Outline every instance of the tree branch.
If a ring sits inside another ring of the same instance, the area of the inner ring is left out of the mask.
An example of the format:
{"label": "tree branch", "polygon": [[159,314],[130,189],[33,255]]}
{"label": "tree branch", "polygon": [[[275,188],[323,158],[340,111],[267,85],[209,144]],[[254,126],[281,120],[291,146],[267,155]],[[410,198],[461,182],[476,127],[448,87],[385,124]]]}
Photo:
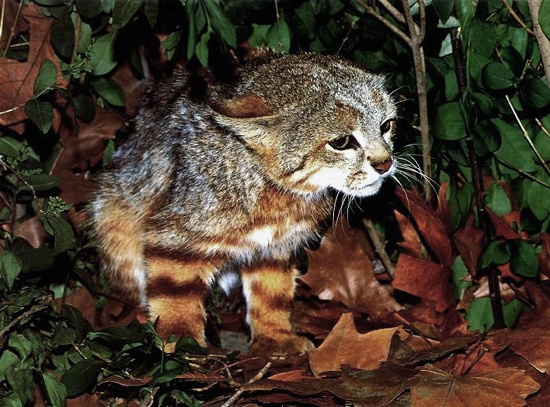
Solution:
{"label": "tree branch", "polygon": [[506,0],[501,0],[502,2],[516,21],[531,35],[535,36],[535,34],[521,19],[513,9],[508,3]]}
{"label": "tree branch", "polygon": [[546,80],[550,87],[550,39],[547,38],[541,27],[539,23],[538,15],[542,0],[527,0],[528,5],[533,25],[534,31],[535,36],[538,43],[541,55],[543,67],[545,72]]}

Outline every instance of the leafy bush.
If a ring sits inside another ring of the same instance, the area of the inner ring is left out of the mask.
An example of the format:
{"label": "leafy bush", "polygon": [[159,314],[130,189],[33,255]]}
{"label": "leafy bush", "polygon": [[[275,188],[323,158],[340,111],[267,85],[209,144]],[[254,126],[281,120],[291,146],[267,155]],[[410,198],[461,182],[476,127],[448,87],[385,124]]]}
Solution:
{"label": "leafy bush", "polygon": [[[403,174],[402,185],[424,188],[427,204],[410,192],[400,197],[415,221],[423,248],[407,255],[391,241],[387,248],[398,262],[394,287],[425,299],[430,297],[424,292],[407,289],[405,270],[435,270],[447,288],[452,280],[451,300],[443,312],[456,311],[455,301],[470,296],[463,314],[471,329],[481,331],[513,325],[524,303],[533,303],[521,293],[526,281],[539,282],[550,275],[548,226],[550,222],[550,112],[549,63],[539,35],[550,37],[550,0],[544,0],[539,12],[542,34],[532,32],[532,15],[526,2],[442,0],[405,2],[398,8],[364,1],[320,0],[282,1],[157,0],[35,0],[31,2],[7,2],[0,43],[4,76],[0,81],[0,139],[2,251],[0,255],[0,398],[2,405],[18,406],[32,404],[37,383],[50,406],[64,405],[65,400],[101,387],[119,384],[127,392],[162,403],[198,404],[191,389],[172,385],[174,378],[185,378],[194,357],[203,364],[202,372],[224,369],[226,358],[209,361],[192,341],[179,339],[176,353],[168,355],[150,323],[94,330],[76,307],[61,304],[72,290],[84,285],[100,302],[109,296],[98,268],[95,242],[82,227],[84,208],[92,188],[89,178],[106,163],[128,130],[124,121],[135,115],[144,58],[150,67],[169,66],[183,59],[206,66],[219,64],[220,56],[266,46],[278,52],[333,52],[360,62],[372,71],[384,73],[400,107]],[[422,154],[424,169],[441,186],[438,206],[410,159]],[[503,302],[498,285],[511,287],[517,298]],[[488,283],[493,296],[473,297],[473,289]],[[194,391],[197,398],[213,395]],[[391,209],[403,207],[393,199]],[[379,229],[385,227],[375,216]]]}

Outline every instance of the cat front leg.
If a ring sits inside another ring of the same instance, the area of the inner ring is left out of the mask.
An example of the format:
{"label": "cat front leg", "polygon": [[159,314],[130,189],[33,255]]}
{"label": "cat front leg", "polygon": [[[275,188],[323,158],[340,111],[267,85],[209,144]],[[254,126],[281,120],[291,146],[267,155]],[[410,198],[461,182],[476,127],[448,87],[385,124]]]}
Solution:
{"label": "cat front leg", "polygon": [[292,332],[290,317],[295,288],[296,269],[289,262],[277,261],[266,263],[258,263],[247,267],[242,270],[243,291],[247,302],[248,310],[247,319],[251,327],[252,340],[249,351],[249,355],[304,353],[308,350],[313,349],[313,345],[307,338],[298,336]]}
{"label": "cat front leg", "polygon": [[[217,268],[211,260],[192,257],[170,253],[164,253],[153,250],[146,250],[147,280],[147,295],[149,311],[149,319],[154,322],[158,318],[156,330],[163,339],[167,340],[171,335],[193,337],[201,346],[206,347],[204,329],[206,314],[204,303],[209,287]],[[166,351],[173,351],[175,344],[171,344]]]}

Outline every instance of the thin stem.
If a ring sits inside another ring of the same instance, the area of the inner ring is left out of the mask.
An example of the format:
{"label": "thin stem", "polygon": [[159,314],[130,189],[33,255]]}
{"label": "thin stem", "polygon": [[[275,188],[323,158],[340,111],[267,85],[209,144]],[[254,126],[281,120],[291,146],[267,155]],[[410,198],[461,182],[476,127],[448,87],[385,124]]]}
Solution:
{"label": "thin stem", "polygon": [[10,44],[15,34],[16,26],[19,20],[22,8],[24,1],[20,1],[19,4],[13,24],[5,47],[3,52],[3,56],[5,57],[9,49]]}
{"label": "thin stem", "polygon": [[41,303],[34,306],[30,309],[14,319],[6,326],[0,331],[0,341],[4,335],[14,326],[22,320],[29,317],[31,315],[42,310],[44,306],[51,302],[53,298],[50,295],[45,297],[40,297],[44,300]]}
{"label": "thin stem", "polygon": [[504,5],[508,10],[513,17],[530,35],[535,36],[535,35],[534,31],[529,28],[521,19],[513,9],[508,3],[506,0],[501,0]]}
{"label": "thin stem", "polygon": [[544,126],[540,120],[541,119],[535,118],[535,120],[537,124],[542,130],[544,134],[550,138],[550,133]]}
{"label": "thin stem", "polygon": [[376,251],[388,274],[392,281],[395,277],[395,267],[391,261],[385,249],[384,242],[381,241],[378,234],[375,229],[374,225],[371,219],[367,218],[363,218],[363,223],[374,245]]}
{"label": "thin stem", "polygon": [[0,15],[0,40],[2,37],[3,33],[3,29],[5,16],[6,0],[2,0],[2,5]]}
{"label": "thin stem", "polygon": [[[272,362],[268,362],[252,379],[247,382],[247,384],[251,384],[261,379],[265,375],[272,364]],[[245,390],[244,386],[237,390],[237,391],[227,402],[222,405],[222,407],[228,407],[234,404],[234,403],[237,399]]]}
{"label": "thin stem", "polygon": [[537,157],[541,163],[548,175],[550,175],[550,170],[546,163],[531,140],[527,131],[521,122],[518,116],[516,111],[513,106],[508,95],[504,95],[514,116],[523,133],[523,135],[526,140]]}

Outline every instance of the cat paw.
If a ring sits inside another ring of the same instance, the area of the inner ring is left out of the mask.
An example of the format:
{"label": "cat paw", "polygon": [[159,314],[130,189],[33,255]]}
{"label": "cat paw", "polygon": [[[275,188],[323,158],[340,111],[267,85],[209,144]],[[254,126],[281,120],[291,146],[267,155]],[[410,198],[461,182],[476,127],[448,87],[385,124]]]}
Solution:
{"label": "cat paw", "polygon": [[293,335],[290,336],[276,339],[272,338],[262,338],[262,337],[254,339],[249,347],[248,356],[263,356],[270,355],[275,356],[293,354],[303,354],[315,348],[312,342],[305,337]]}

